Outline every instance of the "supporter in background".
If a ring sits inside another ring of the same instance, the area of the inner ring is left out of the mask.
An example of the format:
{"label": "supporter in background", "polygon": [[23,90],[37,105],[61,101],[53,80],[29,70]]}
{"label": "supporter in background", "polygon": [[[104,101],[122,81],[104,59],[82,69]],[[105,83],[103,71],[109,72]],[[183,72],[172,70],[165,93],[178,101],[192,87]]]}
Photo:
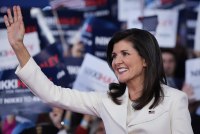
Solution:
{"label": "supporter in background", "polygon": [[[194,133],[195,134],[199,134],[200,132],[200,101],[196,100],[194,97],[194,93],[193,89],[191,85],[185,82],[183,77],[185,76],[183,70],[185,70],[185,66],[184,68],[185,61],[187,58],[187,57],[191,58],[195,58],[200,57],[200,52],[195,51],[193,54],[193,51],[188,51],[186,56],[184,50],[186,50],[182,47],[179,46],[174,49],[170,48],[161,48],[163,61],[164,66],[164,70],[166,75],[167,82],[169,86],[180,89],[188,95],[189,103],[189,108],[191,116],[192,122],[192,126]],[[180,80],[180,75],[183,78],[181,79]],[[184,64],[183,65],[182,63],[184,62]]]}
{"label": "supporter in background", "polygon": [[67,128],[65,128],[64,123],[65,122],[62,122],[65,115],[65,111],[64,110],[59,108],[53,107],[51,113],[50,111],[49,116],[54,126],[59,130],[57,134],[67,134]]}
{"label": "supporter in background", "polygon": [[3,120],[2,129],[2,133],[5,134],[12,134],[13,129],[15,128],[16,124],[15,116],[13,115],[7,115],[4,121]]}
{"label": "supporter in background", "polygon": [[192,127],[194,132],[194,134],[200,134],[200,128],[199,130],[200,126],[200,100],[196,100],[193,96],[194,96],[194,92],[192,86],[190,84],[184,83],[182,90],[183,91],[188,95],[189,101],[189,109],[191,116],[192,123]]}
{"label": "supporter in background", "polygon": [[25,129],[21,132],[16,134],[57,134],[59,130],[59,129],[55,127],[49,117],[49,114],[45,113],[41,113],[41,115],[40,113],[36,124],[34,124],[36,125],[30,128]]}
{"label": "supporter in background", "polygon": [[80,41],[72,45],[71,52],[71,56],[74,57],[83,57],[84,55],[85,50],[83,49],[85,49],[83,43]]}
{"label": "supporter in background", "polygon": [[38,114],[20,114],[16,116],[17,124],[15,128],[13,129],[12,134],[19,134],[25,130],[30,128],[35,127],[38,117]]}
{"label": "supporter in background", "polygon": [[97,118],[92,122],[91,127],[91,129],[89,134],[106,134],[104,126],[102,119],[98,118]]}
{"label": "supporter in background", "polygon": [[77,127],[75,131],[75,134],[89,134],[89,131],[92,126],[91,125],[92,119],[93,121],[93,116],[89,115],[84,115],[80,123]]}
{"label": "supporter in background", "polygon": [[[196,98],[194,98],[194,90],[192,86],[192,85],[189,84],[185,82],[182,88],[182,92],[183,91],[188,95],[189,103],[189,108],[191,116],[192,123],[192,127],[194,132],[194,134],[200,134],[200,100],[196,100]],[[191,53],[191,50],[189,55],[192,55],[191,59],[192,58],[200,58],[200,52],[198,51],[192,51]]]}
{"label": "supporter in background", "polygon": [[162,54],[163,63],[164,67],[164,71],[166,76],[167,84],[172,87],[175,88],[179,89],[179,91],[182,87],[183,81],[183,79],[177,78],[175,75],[176,68],[177,66],[177,62],[176,55],[174,51],[174,49],[170,48],[161,48]]}

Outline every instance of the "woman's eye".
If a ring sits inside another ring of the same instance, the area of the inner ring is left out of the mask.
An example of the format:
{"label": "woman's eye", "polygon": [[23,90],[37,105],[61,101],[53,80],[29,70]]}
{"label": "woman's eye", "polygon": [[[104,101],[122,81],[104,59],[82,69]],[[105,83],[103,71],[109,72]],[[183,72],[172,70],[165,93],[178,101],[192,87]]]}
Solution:
{"label": "woman's eye", "polygon": [[122,52],[122,55],[125,56],[126,56],[130,54],[126,52]]}
{"label": "woman's eye", "polygon": [[116,55],[114,54],[110,57],[113,59],[115,59]]}

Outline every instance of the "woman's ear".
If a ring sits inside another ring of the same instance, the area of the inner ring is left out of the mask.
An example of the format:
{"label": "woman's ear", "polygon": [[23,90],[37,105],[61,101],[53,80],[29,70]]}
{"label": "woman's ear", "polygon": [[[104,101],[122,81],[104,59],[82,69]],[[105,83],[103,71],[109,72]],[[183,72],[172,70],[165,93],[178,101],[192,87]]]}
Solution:
{"label": "woman's ear", "polygon": [[143,59],[143,67],[147,67],[147,65],[145,59]]}

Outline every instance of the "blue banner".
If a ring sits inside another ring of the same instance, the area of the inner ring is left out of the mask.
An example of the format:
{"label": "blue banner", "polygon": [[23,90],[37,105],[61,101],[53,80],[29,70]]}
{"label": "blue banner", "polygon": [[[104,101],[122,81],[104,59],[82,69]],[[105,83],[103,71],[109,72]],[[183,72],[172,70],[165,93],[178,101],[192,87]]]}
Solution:
{"label": "blue banner", "polygon": [[[5,70],[0,73],[0,110],[1,108],[0,113],[2,115],[11,113],[14,114],[23,113],[30,114],[35,113],[48,112],[50,109],[46,104],[42,103],[40,99],[32,94],[28,88],[18,79],[14,72],[16,70]],[[71,78],[68,72],[65,68],[63,63],[60,61],[62,61],[62,57],[60,56],[59,45],[51,45],[45,49],[40,53],[34,57],[35,61],[39,64],[42,69],[42,70],[47,77],[57,85],[64,87],[68,87],[71,82]],[[42,86],[41,89],[42,91]]]}
{"label": "blue banner", "polygon": [[107,45],[109,41],[113,34],[119,30],[120,30],[120,26],[117,24],[103,19],[97,18],[91,17],[93,18],[88,18],[85,22],[82,29],[81,34],[81,40],[85,46],[85,51],[96,56],[100,58],[105,60],[106,58],[106,51]]}
{"label": "blue banner", "polygon": [[69,73],[71,79],[71,83],[69,85],[70,89],[73,85],[73,81],[74,82],[77,76],[79,70],[82,64],[83,60],[83,58],[68,57],[64,58],[64,63],[66,68]]}
{"label": "blue banner", "polygon": [[[3,71],[1,76],[0,79],[0,113],[1,115],[12,114],[26,113],[27,114],[39,113],[48,112],[50,109],[50,107],[42,102],[39,98],[33,95],[30,91],[17,77],[14,72],[16,70],[7,70]],[[65,73],[64,69],[58,68],[43,68],[42,70],[47,76],[47,77],[57,85],[63,86],[66,87],[68,86],[68,81],[69,75]],[[41,89],[42,91],[42,86]]]}

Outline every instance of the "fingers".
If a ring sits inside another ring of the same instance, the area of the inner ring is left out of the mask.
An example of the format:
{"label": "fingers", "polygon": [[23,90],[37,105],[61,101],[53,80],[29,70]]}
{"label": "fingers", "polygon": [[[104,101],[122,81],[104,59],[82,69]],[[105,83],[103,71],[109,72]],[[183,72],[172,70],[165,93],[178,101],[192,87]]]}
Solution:
{"label": "fingers", "polygon": [[17,18],[18,20],[22,20],[22,15],[21,10],[19,6],[17,6]]}
{"label": "fingers", "polygon": [[10,26],[11,26],[12,23],[14,23],[13,16],[12,18],[11,10],[9,9],[7,9],[7,15],[4,15],[4,21],[7,28]]}
{"label": "fingers", "polygon": [[9,24],[12,24],[14,22],[13,19],[11,12],[10,8],[9,10],[8,8],[7,12]]}
{"label": "fingers", "polygon": [[4,15],[4,20],[6,27],[9,27],[10,25],[8,21],[8,19],[7,15]]}
{"label": "fingers", "polygon": [[10,9],[7,10],[7,15],[4,16],[4,20],[6,27],[12,26],[11,25],[19,20],[20,22],[22,19],[22,15],[21,10],[19,6],[13,6],[13,17]]}
{"label": "fingers", "polygon": [[15,6],[13,6],[13,10],[14,18],[14,22],[17,22],[18,17],[17,12],[17,7]]}

